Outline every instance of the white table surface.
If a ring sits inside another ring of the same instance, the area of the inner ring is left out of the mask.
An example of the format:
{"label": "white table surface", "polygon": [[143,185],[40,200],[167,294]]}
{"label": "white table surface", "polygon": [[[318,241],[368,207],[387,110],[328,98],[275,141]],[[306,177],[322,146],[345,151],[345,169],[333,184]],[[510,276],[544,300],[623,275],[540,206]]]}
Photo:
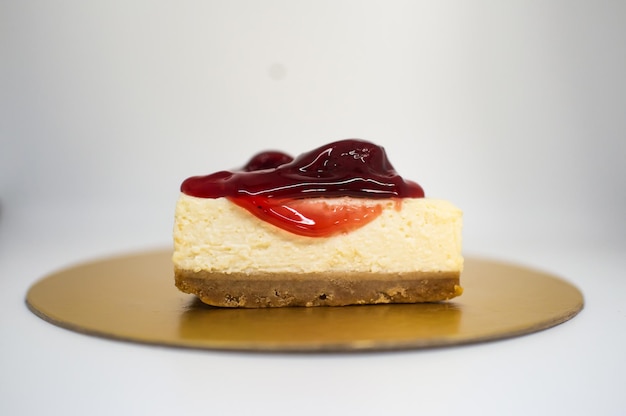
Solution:
{"label": "white table surface", "polygon": [[54,326],[31,314],[23,302],[28,286],[49,272],[83,261],[109,255],[168,246],[169,222],[160,229],[152,226],[160,213],[140,223],[134,213],[112,205],[84,206],[58,204],[51,207],[4,208],[0,224],[0,320],[2,335],[0,343],[0,415],[56,414],[75,415],[148,414],[159,415],[204,413],[209,414],[388,414],[395,411],[411,414],[575,414],[625,415],[626,407],[622,394],[626,381],[626,307],[622,299],[626,289],[622,263],[623,246],[616,247],[495,245],[466,255],[482,255],[539,268],[565,278],[584,291],[585,309],[571,321],[542,332],[507,340],[450,348],[382,353],[285,355],[185,350],[119,342],[80,334]]}

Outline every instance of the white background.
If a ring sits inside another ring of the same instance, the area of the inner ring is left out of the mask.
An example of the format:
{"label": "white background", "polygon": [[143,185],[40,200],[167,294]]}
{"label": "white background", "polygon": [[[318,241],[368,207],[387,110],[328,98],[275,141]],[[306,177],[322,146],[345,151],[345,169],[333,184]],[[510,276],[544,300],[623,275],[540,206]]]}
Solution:
{"label": "white background", "polygon": [[[424,410],[434,414],[482,408],[487,414],[574,413],[626,414],[622,393],[625,380],[626,320],[622,258],[626,243],[626,4],[619,1],[432,1],[22,1],[0,1],[0,324],[0,413],[5,414],[95,414],[129,414],[204,411],[320,413]],[[464,252],[525,263],[563,276],[583,289],[588,306],[577,319],[550,331],[510,341],[456,349],[359,356],[264,356],[165,350],[98,340],[55,328],[32,316],[22,304],[28,286],[49,272],[90,258],[169,245],[177,187],[185,177],[240,166],[254,153],[273,147],[296,155],[330,141],[354,136],[382,144],[399,173],[422,184],[428,195],[451,200],[465,211]]]}

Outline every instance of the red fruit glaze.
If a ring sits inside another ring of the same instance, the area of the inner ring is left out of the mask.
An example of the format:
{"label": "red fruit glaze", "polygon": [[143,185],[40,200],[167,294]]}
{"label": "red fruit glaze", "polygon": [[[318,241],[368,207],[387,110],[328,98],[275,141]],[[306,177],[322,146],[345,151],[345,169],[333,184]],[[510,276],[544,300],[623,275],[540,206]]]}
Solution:
{"label": "red fruit glaze", "polygon": [[280,199],[255,196],[243,198],[230,198],[232,202],[246,209],[254,215],[267,222],[295,234],[311,237],[326,237],[337,234],[350,232],[370,222],[382,213],[382,206],[379,202],[365,205],[357,204],[330,204],[323,199],[319,198],[313,200],[304,198],[298,199]]}
{"label": "red fruit glaze", "polygon": [[181,185],[181,191],[188,195],[203,198],[213,198],[226,197],[265,221],[296,234],[317,237],[349,232],[369,222],[382,212],[381,204],[364,205],[359,204],[338,206],[334,204],[330,205],[321,200],[314,203],[300,200],[306,198],[350,197],[376,199],[401,198],[424,198],[423,189],[415,182],[405,180],[398,175],[388,160],[383,148],[369,142],[354,139],[334,142],[305,153],[294,159],[284,153],[275,151],[256,154],[240,171],[221,171],[210,175],[187,178]]}

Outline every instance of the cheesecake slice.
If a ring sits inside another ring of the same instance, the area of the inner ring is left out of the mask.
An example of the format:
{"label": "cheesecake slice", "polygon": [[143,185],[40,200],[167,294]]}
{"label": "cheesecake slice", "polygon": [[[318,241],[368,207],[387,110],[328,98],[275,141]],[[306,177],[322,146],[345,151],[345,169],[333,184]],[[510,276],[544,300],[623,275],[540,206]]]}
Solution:
{"label": "cheesecake slice", "polygon": [[463,266],[461,250],[462,212],[448,201],[424,197],[421,186],[397,176],[381,147],[360,140],[346,140],[323,146],[295,159],[278,152],[265,152],[256,156],[241,170],[189,178],[183,183],[175,214],[173,259],[176,285],[182,292],[194,294],[209,305],[228,307],[336,306],[360,304],[432,302],[450,299],[461,294],[460,276]]}

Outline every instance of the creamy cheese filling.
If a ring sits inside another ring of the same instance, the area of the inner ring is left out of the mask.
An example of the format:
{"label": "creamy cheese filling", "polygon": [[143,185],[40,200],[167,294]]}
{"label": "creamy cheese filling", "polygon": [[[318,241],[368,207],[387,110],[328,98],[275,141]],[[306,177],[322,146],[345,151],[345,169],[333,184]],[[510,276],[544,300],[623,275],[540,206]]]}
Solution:
{"label": "creamy cheese filling", "polygon": [[[383,204],[383,211],[376,219],[364,226],[348,233],[327,237],[306,237],[293,234],[265,222],[225,198],[198,198],[181,193],[176,208],[174,232],[174,249],[173,260],[176,268],[185,270],[230,273],[302,273],[343,272],[386,273],[424,271],[461,271],[463,266],[461,247],[462,212],[449,202],[430,198],[404,198],[399,205],[397,200],[379,200],[350,198],[350,204]],[[345,204],[346,198],[332,198],[329,203]]]}

